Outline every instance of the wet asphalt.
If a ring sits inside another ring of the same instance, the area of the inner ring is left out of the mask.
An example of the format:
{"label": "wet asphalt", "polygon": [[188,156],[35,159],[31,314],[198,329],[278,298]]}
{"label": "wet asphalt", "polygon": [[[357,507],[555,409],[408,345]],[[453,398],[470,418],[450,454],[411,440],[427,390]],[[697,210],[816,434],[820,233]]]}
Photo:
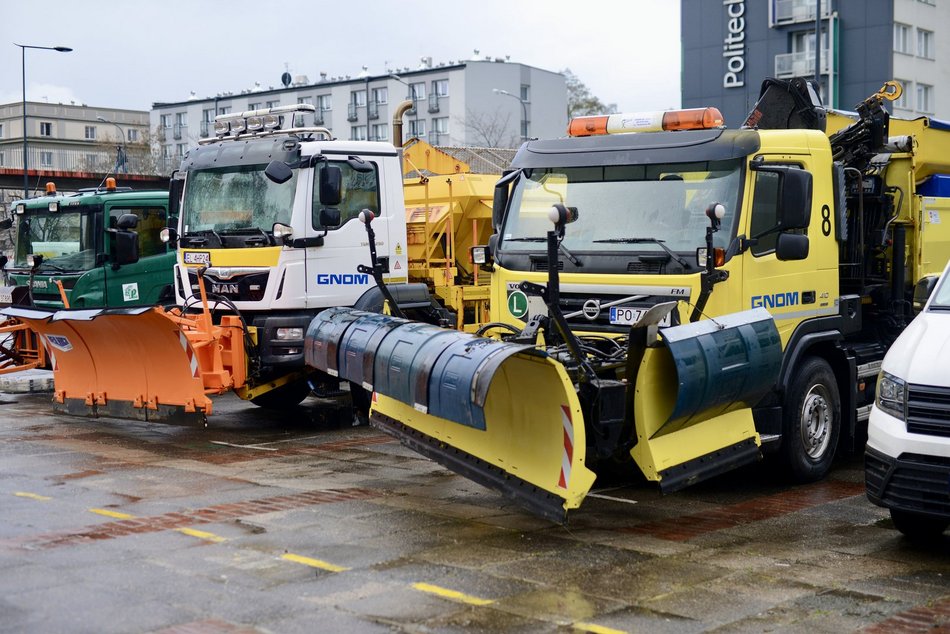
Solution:
{"label": "wet asphalt", "polygon": [[913,544],[894,530],[886,512],[865,500],[860,454],[840,459],[829,478],[813,485],[788,486],[763,463],[668,496],[635,479],[597,489],[563,527],[528,515],[507,500],[411,452],[371,427],[354,427],[346,403],[311,398],[291,412],[267,412],[230,396],[218,398],[208,427],[179,427],[115,420],[74,418],[51,414],[49,394],[0,394],[0,632],[161,632],[165,633],[298,632],[838,632],[931,632],[950,627],[950,537],[933,544]]}

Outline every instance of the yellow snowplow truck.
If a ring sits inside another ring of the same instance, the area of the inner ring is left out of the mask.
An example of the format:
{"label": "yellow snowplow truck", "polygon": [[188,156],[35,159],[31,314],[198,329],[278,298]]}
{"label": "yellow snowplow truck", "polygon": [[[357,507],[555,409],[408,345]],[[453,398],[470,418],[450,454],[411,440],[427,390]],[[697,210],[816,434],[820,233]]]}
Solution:
{"label": "yellow snowplow truck", "polygon": [[[369,262],[366,233],[356,216],[366,208],[377,216],[373,249],[378,249],[381,277],[391,289],[394,310],[404,310],[417,319],[459,327],[486,319],[490,278],[470,262],[471,247],[486,242],[491,233],[491,202],[503,162],[491,175],[474,173],[468,163],[415,139],[403,150],[388,143],[336,140],[327,129],[316,125],[314,107],[305,104],[218,116],[213,138],[205,139],[186,155],[170,186],[171,221],[163,237],[178,248],[174,269],[175,307],[168,309],[154,307],[63,310],[15,307],[0,311],[41,334],[54,362],[54,409],[71,414],[204,424],[213,410],[213,395],[231,391],[263,407],[282,408],[298,404],[317,387],[324,395],[345,393],[338,379],[304,365],[304,334],[313,318],[328,307],[349,306],[381,312],[384,296],[373,276],[356,270]],[[351,391],[356,402],[368,411],[370,397],[357,386]],[[393,120],[394,138],[401,139],[401,121]],[[400,105],[400,116],[411,103]]]}
{"label": "yellow snowplow truck", "polygon": [[877,372],[886,349],[912,317],[914,295],[923,293],[950,257],[950,125],[933,119],[891,120],[883,104],[901,93],[893,81],[849,113],[833,113],[833,133],[826,133],[827,116],[810,81],[765,80],[758,103],[741,130],[726,130],[716,109],[585,117],[571,121],[568,138],[525,142],[495,190],[492,237],[478,255],[491,265],[491,322],[479,331],[497,339],[439,330],[426,325],[341,309],[322,313],[311,323],[307,339],[308,364],[363,385],[374,394],[370,421],[422,453],[558,522],[581,503],[598,474],[630,463],[667,493],[775,452],[795,481],[815,480],[826,475],[837,449],[852,446],[873,402]]}

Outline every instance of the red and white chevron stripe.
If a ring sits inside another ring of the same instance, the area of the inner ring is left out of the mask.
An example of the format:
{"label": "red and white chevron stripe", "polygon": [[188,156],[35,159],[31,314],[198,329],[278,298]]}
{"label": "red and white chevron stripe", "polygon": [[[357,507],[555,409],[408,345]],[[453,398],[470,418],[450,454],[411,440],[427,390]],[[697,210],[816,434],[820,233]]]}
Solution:
{"label": "red and white chevron stripe", "polygon": [[574,447],[573,428],[573,424],[568,406],[561,405],[562,415],[563,437],[564,451],[562,457],[562,462],[558,484],[558,488],[567,489],[571,474],[572,463]]}
{"label": "red and white chevron stripe", "polygon": [[179,338],[181,346],[188,356],[190,368],[194,378],[198,378],[199,374],[198,370],[199,366],[197,358],[192,348],[189,344],[187,337],[183,332],[179,331]]}

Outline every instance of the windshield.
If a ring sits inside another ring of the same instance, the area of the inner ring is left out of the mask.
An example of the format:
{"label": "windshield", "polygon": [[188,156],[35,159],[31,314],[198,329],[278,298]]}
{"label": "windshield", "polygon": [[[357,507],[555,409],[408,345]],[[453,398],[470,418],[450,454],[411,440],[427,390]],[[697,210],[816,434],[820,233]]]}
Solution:
{"label": "windshield", "polygon": [[65,270],[70,271],[89,270],[95,266],[95,237],[93,216],[90,212],[63,211],[31,213],[20,217],[17,230],[15,266],[27,268],[27,255],[42,255],[44,259],[38,270]]}
{"label": "windshield", "polygon": [[950,269],[944,274],[933,294],[930,306],[931,309],[936,309],[943,310],[950,309],[950,280]]}
{"label": "windshield", "polygon": [[705,229],[710,224],[705,215],[706,206],[715,202],[723,204],[726,210],[720,231],[714,235],[714,245],[725,247],[733,235],[736,222],[741,179],[741,163],[738,159],[725,161],[670,164],[533,169],[525,170],[514,187],[510,210],[502,233],[503,249],[514,251],[537,251],[546,234],[553,226],[547,217],[552,204],[559,203],[578,209],[578,220],[567,226],[563,245],[572,251],[662,250],[662,245],[677,252],[694,252],[697,247],[705,246]]}
{"label": "windshield", "polygon": [[289,224],[293,207],[298,171],[294,170],[290,180],[282,184],[274,183],[264,175],[265,165],[252,165],[192,171],[188,173],[183,204],[183,233],[207,231],[222,233],[239,230],[271,231],[274,223]]}

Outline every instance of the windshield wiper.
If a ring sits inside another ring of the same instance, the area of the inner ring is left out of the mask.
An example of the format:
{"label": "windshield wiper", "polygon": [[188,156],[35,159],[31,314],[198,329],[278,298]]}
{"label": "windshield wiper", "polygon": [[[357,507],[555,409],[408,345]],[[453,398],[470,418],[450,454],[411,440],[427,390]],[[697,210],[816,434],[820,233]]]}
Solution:
{"label": "windshield wiper", "polygon": [[[263,238],[265,244],[270,244],[270,237],[265,230],[255,226],[253,227],[249,227],[236,229],[224,230],[219,232],[220,235],[231,236],[239,236],[249,234],[260,234],[260,237]],[[249,238],[245,242],[252,239],[257,240],[259,236],[255,235]]]}
{"label": "windshield wiper", "polygon": [[68,269],[59,266],[46,261],[44,261],[37,267],[37,271],[38,271],[47,267],[55,271],[62,272],[67,272]]}
{"label": "windshield wiper", "polygon": [[[566,248],[563,244],[559,242],[558,245],[559,250],[566,256],[571,263],[578,267],[582,266],[581,261]],[[517,242],[546,242],[548,238],[540,237],[519,237],[517,238],[509,238],[504,241]]]}
{"label": "windshield wiper", "polygon": [[593,240],[592,242],[599,243],[615,243],[632,244],[653,243],[659,246],[669,255],[682,266],[688,270],[690,267],[688,262],[665,245],[665,241],[657,238],[649,237],[642,237],[638,238],[617,238]]}
{"label": "windshield wiper", "polygon": [[186,239],[194,240],[199,243],[199,246],[203,246],[207,242],[207,238],[202,236],[212,235],[217,241],[219,247],[224,247],[224,242],[220,235],[214,229],[209,229],[207,230],[203,230],[187,232],[182,237]]}

